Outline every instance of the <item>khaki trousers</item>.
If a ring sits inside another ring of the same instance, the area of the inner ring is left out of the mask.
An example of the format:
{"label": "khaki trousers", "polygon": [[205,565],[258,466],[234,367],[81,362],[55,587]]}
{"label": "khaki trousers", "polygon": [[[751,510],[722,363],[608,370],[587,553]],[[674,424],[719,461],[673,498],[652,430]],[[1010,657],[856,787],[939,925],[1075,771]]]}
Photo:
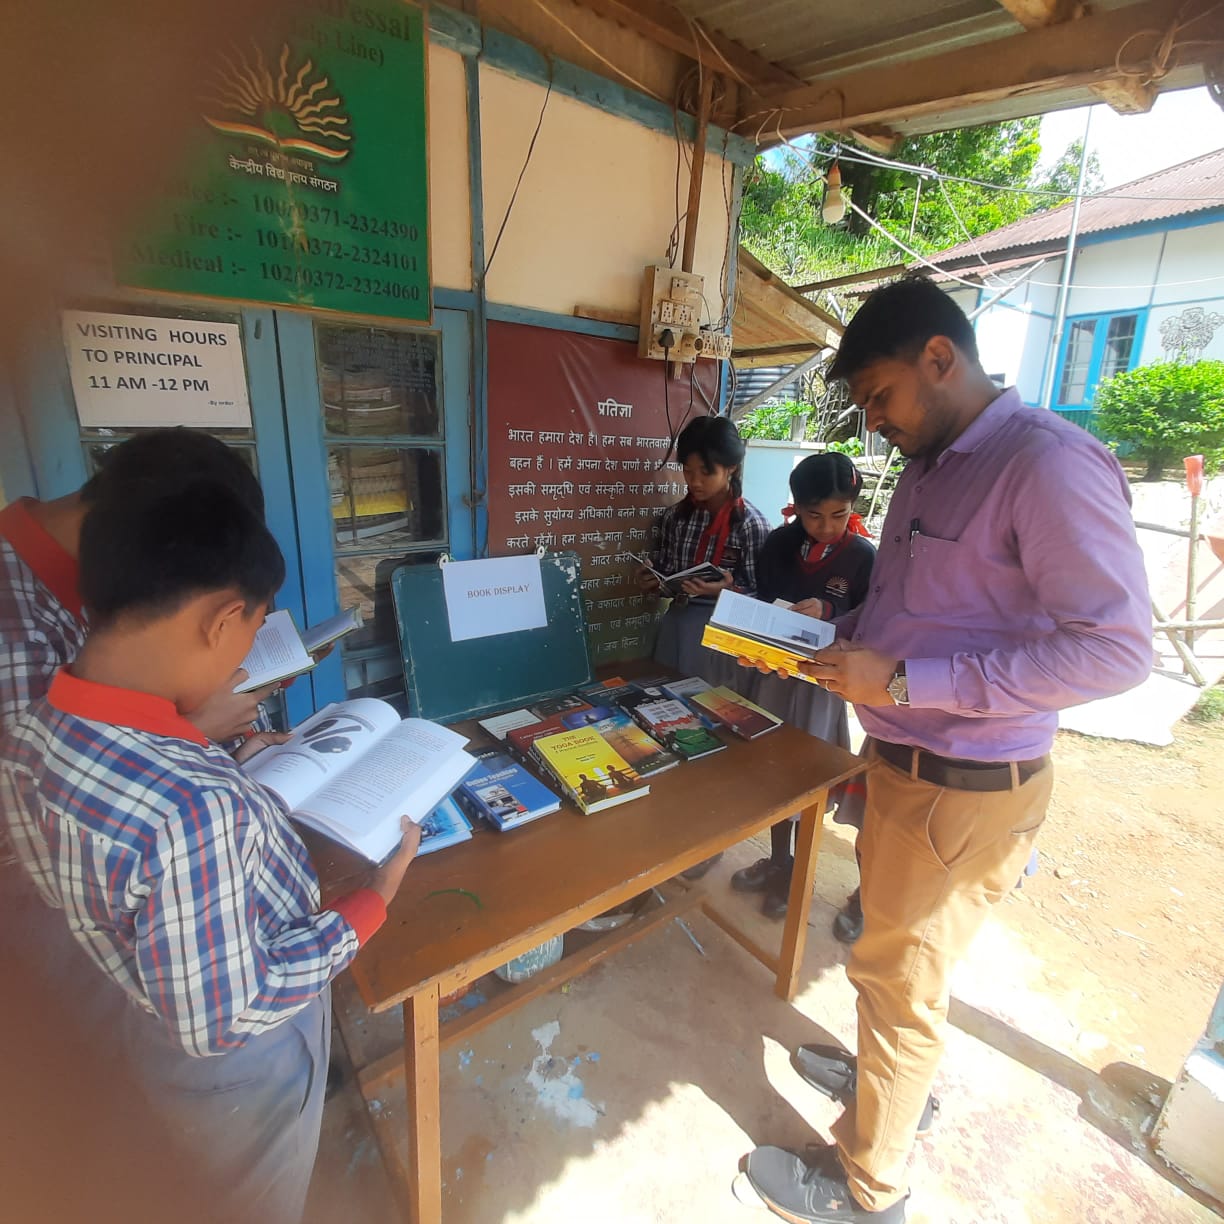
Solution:
{"label": "khaki trousers", "polygon": [[906,1164],[942,1053],[953,963],[964,954],[988,911],[1016,885],[1046,813],[1054,774],[1049,764],[1020,785],[1014,772],[1011,791],[971,792],[940,787],[909,775],[876,757],[873,750],[864,824],[859,841],[865,930],[851,952],[847,973],[858,993],[858,1072],[856,1097],[832,1129],[853,1195],[867,1210],[882,1210],[906,1195]]}

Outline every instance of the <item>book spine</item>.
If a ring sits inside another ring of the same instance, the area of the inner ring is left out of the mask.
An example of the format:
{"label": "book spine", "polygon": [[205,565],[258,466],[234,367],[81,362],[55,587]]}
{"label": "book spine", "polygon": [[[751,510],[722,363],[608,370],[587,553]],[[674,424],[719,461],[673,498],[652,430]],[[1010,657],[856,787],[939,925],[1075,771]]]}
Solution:
{"label": "book spine", "polygon": [[734,657],[745,657],[757,662],[763,662],[772,669],[783,669],[793,678],[817,685],[815,679],[804,674],[798,670],[798,664],[809,660],[784,649],[744,637],[734,632],[707,623],[702,636],[702,645],[721,653]]}

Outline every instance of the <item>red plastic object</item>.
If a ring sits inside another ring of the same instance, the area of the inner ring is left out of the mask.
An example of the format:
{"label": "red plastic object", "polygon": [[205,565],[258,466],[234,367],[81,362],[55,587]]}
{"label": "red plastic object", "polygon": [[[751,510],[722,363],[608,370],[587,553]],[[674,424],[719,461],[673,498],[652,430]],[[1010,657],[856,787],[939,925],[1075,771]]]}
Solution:
{"label": "red plastic object", "polygon": [[1184,458],[1183,462],[1185,469],[1187,486],[1191,495],[1196,497],[1202,495],[1203,485],[1203,455],[1192,455]]}

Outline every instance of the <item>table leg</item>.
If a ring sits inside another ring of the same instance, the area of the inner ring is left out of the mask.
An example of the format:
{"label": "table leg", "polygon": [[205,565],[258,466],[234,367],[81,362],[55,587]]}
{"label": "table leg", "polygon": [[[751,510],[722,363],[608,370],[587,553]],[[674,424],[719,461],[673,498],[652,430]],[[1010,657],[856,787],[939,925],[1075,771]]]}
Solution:
{"label": "table leg", "polygon": [[406,1076],[408,1149],[406,1194],[409,1224],[439,1224],[441,1216],[440,1078],[439,1025],[439,991],[436,982],[411,996],[403,1004],[404,1030],[404,1063]]}
{"label": "table leg", "polygon": [[812,892],[827,800],[827,791],[822,791],[816,797],[814,803],[802,811],[800,816],[786,921],[784,926],[775,987],[776,994],[785,1001],[792,1001],[797,990],[799,972],[805,949]]}

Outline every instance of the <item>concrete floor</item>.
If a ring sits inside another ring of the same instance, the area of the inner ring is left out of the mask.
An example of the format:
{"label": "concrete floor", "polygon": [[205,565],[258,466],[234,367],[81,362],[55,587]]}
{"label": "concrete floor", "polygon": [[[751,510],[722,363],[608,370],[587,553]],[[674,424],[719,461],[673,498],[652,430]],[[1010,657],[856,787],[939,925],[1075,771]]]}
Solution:
{"label": "concrete floor", "polygon": [[[845,950],[828,934],[835,908],[853,885],[853,854],[847,831],[832,826],[826,833],[800,994],[792,1006],[775,998],[768,973],[698,913],[690,922],[706,954],[702,957],[675,923],[604,962],[563,990],[536,1000],[442,1057],[444,1224],[550,1224],[572,1220],[602,1224],[750,1224],[774,1218],[732,1193],[738,1162],[758,1142],[795,1147],[825,1139],[839,1108],[805,1085],[789,1066],[789,1051],[801,1042],[836,1039],[854,1045],[853,994],[843,970]],[[1099,1075],[1042,1040],[1057,1025],[1047,1001],[1026,990],[1007,928],[991,920],[958,975],[947,1051],[936,1087],[944,1106],[934,1132],[915,1148],[909,1218],[912,1224],[1108,1224],[1215,1220],[1216,1214],[1170,1181],[1147,1151],[1141,1131],[1163,1084],[1120,1064]],[[308,1224],[382,1224],[396,1219],[369,1119],[352,1079],[329,1102]],[[751,903],[731,898],[725,877],[758,853],[747,843],[726,857],[708,886],[752,921]],[[387,1092],[378,1107],[402,1124],[399,1093]],[[761,941],[776,942],[778,927],[758,918]]]}

